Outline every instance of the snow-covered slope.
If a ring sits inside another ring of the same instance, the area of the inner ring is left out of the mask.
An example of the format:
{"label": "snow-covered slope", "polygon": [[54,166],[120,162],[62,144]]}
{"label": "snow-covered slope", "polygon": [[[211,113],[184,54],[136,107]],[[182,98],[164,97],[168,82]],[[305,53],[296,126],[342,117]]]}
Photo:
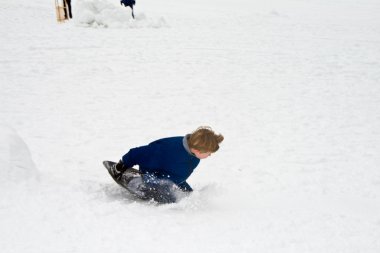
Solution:
{"label": "snow-covered slope", "polygon": [[[61,25],[55,21],[54,2],[41,0],[29,1],[1,1],[0,10],[0,133],[0,239],[2,252],[209,252],[357,252],[376,253],[380,251],[380,85],[380,2],[372,0],[355,1],[241,0],[176,1],[172,0],[138,0],[135,7],[136,20],[130,19],[130,10],[120,6],[117,0],[73,0],[74,19]],[[201,125],[210,125],[226,137],[219,152],[201,163],[189,180],[196,192],[176,204],[160,205],[136,201],[112,181],[101,164],[102,160],[117,160],[132,147],[142,145],[161,137],[183,135]]]}

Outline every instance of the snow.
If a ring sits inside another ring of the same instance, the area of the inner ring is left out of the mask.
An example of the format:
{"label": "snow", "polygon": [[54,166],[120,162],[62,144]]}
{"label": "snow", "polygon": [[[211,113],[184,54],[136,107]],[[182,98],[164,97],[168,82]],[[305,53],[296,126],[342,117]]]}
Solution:
{"label": "snow", "polygon": [[0,181],[2,186],[9,184],[16,184],[20,182],[31,180],[38,178],[38,172],[32,160],[30,152],[27,146],[15,130],[8,126],[4,124],[0,124],[0,152],[1,154],[0,159],[0,163],[4,169],[0,169]]}
{"label": "snow", "polygon": [[[154,0],[138,0],[135,7],[136,20],[130,19],[130,9],[118,5],[118,0],[73,0],[73,20],[60,24],[56,22],[53,2],[41,0],[29,1],[14,0],[1,2],[0,72],[0,246],[3,252],[179,252],[357,252],[376,253],[380,251],[380,19],[380,2],[373,0],[354,1],[300,0],[237,0],[232,3],[224,0],[192,1]],[[196,192],[176,204],[162,205],[137,201],[115,184],[102,166],[102,160],[117,160],[131,148],[163,137],[187,134],[201,125],[209,125],[226,137],[219,151],[201,163],[188,181]]]}
{"label": "snow", "polygon": [[120,6],[119,1],[115,1],[111,2],[106,0],[79,0],[76,6],[75,18],[75,22],[78,26],[91,27],[98,28],[96,27],[109,28],[142,28],[146,27],[159,28],[167,26],[164,17],[148,18],[144,13],[140,13],[136,15],[134,21],[131,15],[132,12],[130,7],[124,8]]}

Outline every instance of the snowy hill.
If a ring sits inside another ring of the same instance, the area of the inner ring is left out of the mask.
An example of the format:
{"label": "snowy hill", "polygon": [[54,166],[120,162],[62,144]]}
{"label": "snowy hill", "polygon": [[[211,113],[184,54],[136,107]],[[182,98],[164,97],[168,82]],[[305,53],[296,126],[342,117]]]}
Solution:
{"label": "snowy hill", "polygon": [[[1,2],[0,71],[0,247],[4,253],[25,252],[236,252],[353,252],[376,253],[380,251],[380,29],[380,2],[372,0],[355,1],[237,0],[232,3],[224,0],[194,1],[154,0],[137,0],[135,8],[136,20],[130,19],[130,10],[119,5],[117,0],[73,0],[74,19],[61,25],[55,21],[54,1],[37,0],[29,1],[14,0]],[[132,147],[143,145],[158,138],[187,134],[201,125],[209,125],[226,137],[219,152],[201,163],[189,180],[195,192],[177,204],[161,205],[137,201],[112,181],[100,163],[104,160],[117,160]]]}

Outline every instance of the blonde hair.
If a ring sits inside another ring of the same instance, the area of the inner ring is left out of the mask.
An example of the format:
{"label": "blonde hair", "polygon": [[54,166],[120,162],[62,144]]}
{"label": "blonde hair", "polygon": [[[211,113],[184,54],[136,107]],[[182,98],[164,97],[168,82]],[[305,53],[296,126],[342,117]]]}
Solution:
{"label": "blonde hair", "polygon": [[201,126],[191,133],[190,137],[188,138],[188,142],[189,148],[192,148],[197,150],[203,153],[212,152],[212,153],[216,152],[219,148],[219,145],[224,139],[223,135],[219,134],[215,134],[215,132],[210,128],[212,127],[205,126]]}

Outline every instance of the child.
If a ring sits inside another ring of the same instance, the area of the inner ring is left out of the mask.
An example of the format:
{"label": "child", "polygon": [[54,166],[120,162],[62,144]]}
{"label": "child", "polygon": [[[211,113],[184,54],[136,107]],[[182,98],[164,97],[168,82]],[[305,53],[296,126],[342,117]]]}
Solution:
{"label": "child", "polygon": [[193,132],[185,136],[171,137],[157,140],[145,146],[130,149],[122,158],[120,162],[110,167],[109,171],[112,177],[118,182],[121,180],[124,181],[124,185],[129,183],[132,177],[122,179],[125,172],[131,171],[131,167],[139,165],[139,173],[143,175],[141,180],[145,185],[150,187],[142,187],[146,189],[158,188],[148,184],[159,184],[164,179],[173,183],[183,191],[191,193],[192,189],[186,181],[193,171],[198,165],[200,160],[208,157],[219,149],[219,144],[223,141],[224,137],[220,134],[216,134],[210,127],[200,127]]}
{"label": "child", "polygon": [[[63,0],[64,11],[65,15],[65,19],[67,19],[68,21],[69,18],[72,19],[72,13],[71,4],[71,0]],[[67,9],[66,7],[67,4]]]}
{"label": "child", "polygon": [[126,7],[130,6],[128,7],[130,7],[132,11],[132,15],[133,19],[135,18],[134,15],[134,11],[133,7],[135,4],[135,0],[121,0],[120,3],[120,4],[125,6]]}

